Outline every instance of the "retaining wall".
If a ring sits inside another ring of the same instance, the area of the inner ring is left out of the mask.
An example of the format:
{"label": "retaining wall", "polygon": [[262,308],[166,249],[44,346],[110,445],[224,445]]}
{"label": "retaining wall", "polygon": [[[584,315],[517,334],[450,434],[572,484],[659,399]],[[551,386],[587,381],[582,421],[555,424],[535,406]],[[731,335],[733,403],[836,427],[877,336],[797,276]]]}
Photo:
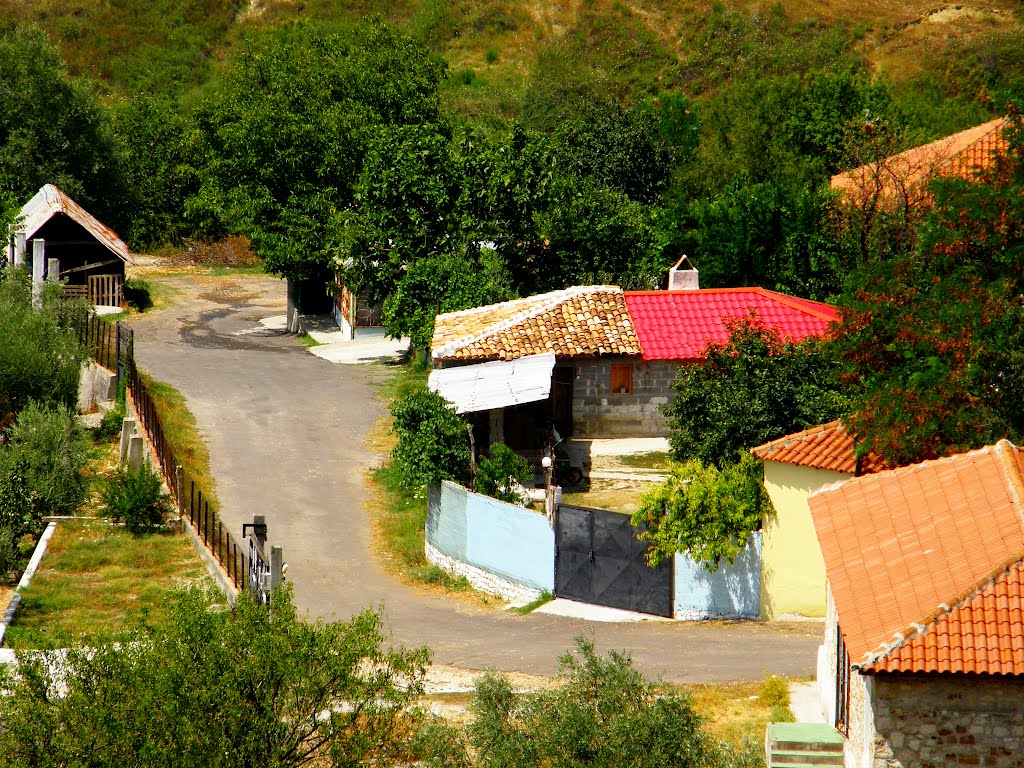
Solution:
{"label": "retaining wall", "polygon": [[675,573],[674,592],[674,614],[676,619],[689,620],[720,618],[758,618],[760,606],[761,557],[762,532],[754,532],[750,536],[746,547],[735,559],[732,565],[722,565],[716,572],[710,572],[685,554],[676,554],[674,560]]}
{"label": "retaining wall", "polygon": [[427,554],[429,559],[447,570],[464,576],[479,589],[514,599],[537,597],[543,591],[554,592],[554,533],[546,517],[542,514],[471,492],[453,483],[446,481],[430,488],[428,496],[428,513],[426,525]]}

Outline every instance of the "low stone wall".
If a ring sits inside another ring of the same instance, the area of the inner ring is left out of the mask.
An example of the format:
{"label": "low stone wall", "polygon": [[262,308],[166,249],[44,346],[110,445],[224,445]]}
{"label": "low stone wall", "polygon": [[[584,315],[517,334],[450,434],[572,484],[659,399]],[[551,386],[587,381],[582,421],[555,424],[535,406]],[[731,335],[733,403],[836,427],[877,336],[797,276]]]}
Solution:
{"label": "low stone wall", "polygon": [[731,618],[757,618],[759,613],[761,568],[761,532],[753,532],[750,537],[744,550],[738,554],[731,565],[723,564],[713,573],[694,561],[686,553],[677,553],[674,558],[674,617],[678,620],[701,620]]}
{"label": "low stone wall", "polygon": [[1024,680],[1014,676],[960,675],[883,675],[874,676],[873,701],[875,735],[873,768],[910,768],[914,766],[941,766],[976,765],[997,768],[1009,768],[1024,765]]}
{"label": "low stone wall", "polygon": [[117,378],[116,374],[90,360],[83,363],[80,372],[78,396],[78,408],[83,413],[90,413],[96,410],[101,404],[115,400],[117,396]]}
{"label": "low stone wall", "polygon": [[507,601],[517,603],[528,603],[540,597],[543,591],[509,581],[488,571],[444,554],[428,541],[425,545],[425,554],[427,561],[441,568],[452,575],[465,577],[470,584],[477,590],[498,596]]}

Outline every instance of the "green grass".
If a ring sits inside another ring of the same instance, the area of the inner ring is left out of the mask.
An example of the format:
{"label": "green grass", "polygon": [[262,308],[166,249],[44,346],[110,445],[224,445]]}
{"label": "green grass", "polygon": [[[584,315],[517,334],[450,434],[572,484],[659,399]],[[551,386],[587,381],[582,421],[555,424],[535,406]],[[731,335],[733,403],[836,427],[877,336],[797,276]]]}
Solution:
{"label": "green grass", "polygon": [[310,348],[320,346],[320,342],[308,334],[304,334],[296,338],[297,342],[301,345],[305,347]]}
{"label": "green grass", "polygon": [[616,458],[620,463],[626,466],[635,468],[658,469],[669,469],[671,460],[669,452],[657,451],[620,456]]}
{"label": "green grass", "polygon": [[5,638],[6,644],[16,648],[60,647],[73,642],[122,633],[145,617],[150,621],[161,621],[165,610],[165,600],[176,586],[205,579],[205,569],[187,538],[177,532],[163,532],[134,537],[123,528],[100,520],[83,520],[59,522],[40,568],[28,588],[22,592],[22,604]]}
{"label": "green grass", "polygon": [[151,395],[166,438],[172,446],[178,463],[182,466],[186,477],[194,481],[212,505],[216,504],[216,484],[210,469],[210,459],[208,450],[200,434],[194,417],[188,409],[185,397],[174,387],[143,374],[142,377]]}
{"label": "green grass", "polygon": [[520,615],[526,615],[554,599],[553,594],[547,591],[543,591],[539,597],[527,604],[523,606],[512,608],[510,612]]}

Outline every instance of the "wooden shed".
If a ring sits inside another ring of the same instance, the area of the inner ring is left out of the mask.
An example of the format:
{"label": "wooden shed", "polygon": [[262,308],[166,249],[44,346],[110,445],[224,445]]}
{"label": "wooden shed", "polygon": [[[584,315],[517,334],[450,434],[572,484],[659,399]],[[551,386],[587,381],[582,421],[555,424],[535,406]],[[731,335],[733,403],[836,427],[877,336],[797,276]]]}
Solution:
{"label": "wooden shed", "polygon": [[[40,274],[47,274],[48,279],[59,279],[65,283],[67,292],[85,297],[93,304],[118,306],[122,303],[126,263],[130,263],[130,254],[126,245],[113,230],[101,223],[56,186],[48,184],[40,189],[20,211],[11,240],[10,257],[15,264],[31,265],[36,253],[45,260]],[[58,274],[47,273],[56,259]]]}

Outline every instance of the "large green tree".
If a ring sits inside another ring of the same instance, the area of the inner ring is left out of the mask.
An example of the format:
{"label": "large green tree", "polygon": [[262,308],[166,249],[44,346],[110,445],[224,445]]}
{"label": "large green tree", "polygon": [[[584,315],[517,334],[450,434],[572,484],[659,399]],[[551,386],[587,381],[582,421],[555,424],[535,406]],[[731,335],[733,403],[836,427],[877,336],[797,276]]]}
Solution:
{"label": "large green tree", "polygon": [[832,420],[848,412],[848,400],[839,382],[839,367],[828,345],[814,337],[799,343],[784,340],[755,316],[733,322],[728,343],[710,343],[703,363],[681,367],[674,385],[676,394],[667,407],[673,457],[680,461],[692,459],[722,467],[735,463],[740,452],[789,433]]}
{"label": "large green tree", "polygon": [[840,304],[842,317],[836,344],[855,397],[849,424],[858,437],[860,452],[872,451],[894,464],[910,463],[984,445],[1005,437],[1019,440],[1024,434],[1024,273],[1024,137],[1017,117],[1009,131],[1010,151],[974,180],[950,179],[933,182],[934,205],[918,231],[918,244],[913,250],[865,267],[855,274]]}
{"label": "large green tree", "polygon": [[229,227],[247,234],[269,271],[300,280],[323,274],[333,266],[344,221],[354,202],[354,192],[368,148],[384,126],[439,122],[438,86],[447,66],[409,38],[379,21],[366,21],[346,31],[327,34],[306,23],[288,24],[247,42],[229,64],[223,79],[197,116],[212,151],[211,181],[194,196],[194,206],[222,216]]}
{"label": "large green tree", "polygon": [[342,766],[393,764],[404,754],[416,715],[407,709],[421,694],[428,650],[386,649],[378,615],[367,611],[346,622],[305,622],[297,616],[288,588],[276,590],[269,610],[243,594],[230,610],[211,610],[209,595],[194,588],[174,595],[166,623],[129,632],[125,642],[70,649],[59,654],[21,653],[16,674],[6,673],[0,712],[0,748],[6,766],[39,768],[143,765],[182,768],[325,765]]}

